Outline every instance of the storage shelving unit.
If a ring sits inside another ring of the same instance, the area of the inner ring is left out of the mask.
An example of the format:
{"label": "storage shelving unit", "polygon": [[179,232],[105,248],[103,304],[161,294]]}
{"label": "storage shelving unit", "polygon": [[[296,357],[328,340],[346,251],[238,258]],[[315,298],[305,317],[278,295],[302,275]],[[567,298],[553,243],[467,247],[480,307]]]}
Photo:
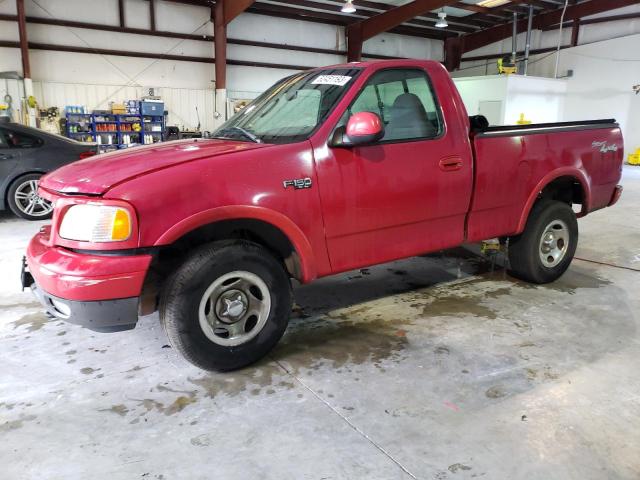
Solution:
{"label": "storage shelving unit", "polygon": [[157,143],[165,140],[165,115],[118,114],[106,113],[80,113],[67,111],[66,136],[79,141],[99,143],[99,147],[102,152],[130,147],[138,145]]}

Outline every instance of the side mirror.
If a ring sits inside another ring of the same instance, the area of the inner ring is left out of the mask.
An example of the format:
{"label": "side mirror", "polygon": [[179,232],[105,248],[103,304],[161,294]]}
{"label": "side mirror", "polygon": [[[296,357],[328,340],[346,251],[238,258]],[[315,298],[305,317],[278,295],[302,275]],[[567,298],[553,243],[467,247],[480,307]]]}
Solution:
{"label": "side mirror", "polygon": [[381,119],[377,114],[365,111],[353,114],[349,119],[346,127],[340,127],[335,131],[331,142],[331,146],[338,147],[350,147],[371,144],[383,138],[384,134],[384,125]]}

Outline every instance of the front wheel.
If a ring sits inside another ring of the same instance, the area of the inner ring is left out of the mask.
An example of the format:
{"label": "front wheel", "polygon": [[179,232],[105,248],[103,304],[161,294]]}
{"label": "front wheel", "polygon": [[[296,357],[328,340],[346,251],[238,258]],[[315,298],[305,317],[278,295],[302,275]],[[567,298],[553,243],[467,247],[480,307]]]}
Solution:
{"label": "front wheel", "polygon": [[52,203],[38,196],[37,192],[39,179],[41,178],[41,174],[27,174],[15,180],[9,189],[7,197],[8,203],[11,210],[15,215],[28,220],[43,220],[51,218],[53,209]]}
{"label": "front wheel", "polygon": [[520,236],[510,238],[509,251],[510,274],[515,277],[529,282],[541,284],[551,282],[557,279],[567,270],[574,256],[578,241],[578,227],[575,213],[569,205],[558,201],[548,200],[542,200],[535,204],[530,213],[524,232]]}
{"label": "front wheel", "polygon": [[206,370],[226,371],[237,369],[257,361],[269,352],[281,338],[287,326],[292,304],[292,295],[290,282],[282,264],[267,250],[256,244],[244,241],[226,241],[212,243],[199,248],[186,260],[168,280],[160,301],[160,318],[172,346],[193,364]]}

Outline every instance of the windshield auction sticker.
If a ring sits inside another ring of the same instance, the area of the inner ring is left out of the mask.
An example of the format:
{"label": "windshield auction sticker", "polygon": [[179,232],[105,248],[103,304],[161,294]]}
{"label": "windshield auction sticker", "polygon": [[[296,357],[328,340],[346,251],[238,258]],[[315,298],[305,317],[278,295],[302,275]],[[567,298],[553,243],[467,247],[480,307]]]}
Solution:
{"label": "windshield auction sticker", "polygon": [[327,85],[345,86],[351,79],[351,76],[329,75],[320,75],[311,82],[312,84]]}

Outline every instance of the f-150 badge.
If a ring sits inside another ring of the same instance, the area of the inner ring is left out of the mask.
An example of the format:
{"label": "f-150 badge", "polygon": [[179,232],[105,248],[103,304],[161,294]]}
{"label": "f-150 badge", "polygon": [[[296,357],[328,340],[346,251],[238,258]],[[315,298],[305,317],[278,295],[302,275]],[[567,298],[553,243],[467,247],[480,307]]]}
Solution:
{"label": "f-150 badge", "polygon": [[284,188],[292,187],[295,189],[304,189],[311,188],[312,184],[311,178],[307,177],[305,178],[289,180],[284,180],[283,183]]}

